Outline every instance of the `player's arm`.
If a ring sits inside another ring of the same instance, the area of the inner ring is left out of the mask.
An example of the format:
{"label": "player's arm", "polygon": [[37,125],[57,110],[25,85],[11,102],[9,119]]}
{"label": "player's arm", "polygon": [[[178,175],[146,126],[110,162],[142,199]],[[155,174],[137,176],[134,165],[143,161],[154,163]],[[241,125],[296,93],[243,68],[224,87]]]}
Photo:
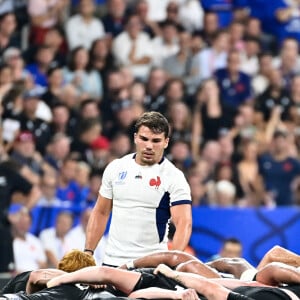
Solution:
{"label": "player's arm", "polygon": [[192,215],[191,204],[182,204],[180,205],[175,205],[171,207],[171,218],[176,228],[176,229],[172,242],[172,246],[173,250],[179,250],[184,251],[185,249],[188,245],[190,239],[192,228]]}
{"label": "player's arm", "polygon": [[129,295],[129,298],[156,299],[173,299],[192,300],[198,300],[199,298],[195,290],[193,289],[188,289],[176,291],[154,287],[150,287],[150,288],[143,289],[135,291]]}
{"label": "player's arm", "polygon": [[46,287],[47,282],[51,279],[57,276],[64,274],[65,272],[61,270],[55,269],[40,269],[31,272],[28,280],[26,286],[26,292],[27,294],[31,294],[40,290]]}
{"label": "player's arm", "polygon": [[285,263],[285,264],[293,266],[298,267],[300,266],[300,256],[295,253],[280,246],[276,245],[267,252],[262,259],[257,267],[258,271],[259,270],[268,264],[274,262],[278,262]]}
{"label": "player's arm", "polygon": [[119,267],[124,269],[150,267],[155,267],[162,263],[167,265],[171,267],[174,267],[182,263],[193,260],[197,260],[198,262],[198,259],[192,255],[189,254],[181,251],[173,250],[175,251],[163,251],[155,252],[129,262],[126,264]]}
{"label": "player's arm", "polygon": [[261,283],[268,285],[277,286],[283,284],[299,284],[300,282],[300,274],[297,268],[283,263],[277,262],[272,262],[261,269],[257,272],[256,276],[256,280]]}
{"label": "player's arm", "polygon": [[112,208],[112,200],[104,197],[99,194],[97,201],[94,207],[88,222],[86,233],[85,249],[88,249],[94,251],[98,244],[105,231],[106,227]]}
{"label": "player's arm", "polygon": [[131,271],[123,270],[116,268],[104,266],[94,266],[90,267],[86,267],[82,269],[70,273],[66,273],[60,276],[56,277],[52,279],[47,283],[47,287],[52,287],[63,284],[72,283],[100,284],[110,284],[127,295],[131,293],[142,275],[140,272],[135,272]]}
{"label": "player's arm", "polygon": [[207,263],[205,264],[207,265],[219,271],[219,272],[228,273],[234,275],[235,278],[240,278],[243,273],[247,270],[256,270],[252,265],[243,258],[231,258],[223,257],[218,259],[217,259]]}

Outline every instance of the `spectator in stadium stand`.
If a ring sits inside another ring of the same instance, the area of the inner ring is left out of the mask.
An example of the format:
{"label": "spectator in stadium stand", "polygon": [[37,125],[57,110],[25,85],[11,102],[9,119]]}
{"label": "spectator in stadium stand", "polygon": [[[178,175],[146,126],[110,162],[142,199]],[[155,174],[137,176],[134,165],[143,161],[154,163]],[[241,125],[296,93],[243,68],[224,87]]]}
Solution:
{"label": "spectator in stadium stand", "polygon": [[236,238],[232,237],[224,239],[222,242],[221,246],[217,254],[214,255],[209,259],[210,261],[215,260],[221,258],[238,258],[242,257],[243,253],[243,246],[240,240]]}
{"label": "spectator in stadium stand", "polygon": [[178,28],[178,30],[184,30],[184,29],[179,18],[179,3],[176,1],[169,1],[166,6],[165,10],[165,14],[166,14],[165,18],[158,23],[161,24],[161,22],[173,22]]}
{"label": "spectator in stadium stand", "polygon": [[211,77],[210,79],[204,80],[198,89],[195,95],[195,102],[193,108],[193,120],[192,143],[194,144],[193,149],[193,154],[198,157],[201,145],[203,145],[206,141],[211,140],[216,140],[218,137],[221,129],[231,127],[232,120],[228,119],[222,105],[219,93],[219,88],[215,79]]}
{"label": "spectator in stadium stand", "polygon": [[279,43],[288,37],[294,37],[299,43],[300,39],[300,32],[299,34],[300,26],[300,4],[298,0],[292,0],[288,1],[280,0],[276,0],[273,4],[273,15],[274,19],[273,26],[274,24],[273,33],[278,39]]}
{"label": "spectator in stadium stand", "polygon": [[130,153],[132,150],[133,145],[132,145],[130,137],[126,134],[122,132],[118,132],[114,137],[112,137],[110,145],[110,161],[113,159],[122,157],[123,156]]}
{"label": "spectator in stadium stand", "polygon": [[300,164],[299,159],[290,156],[289,152],[290,142],[288,142],[288,132],[282,129],[274,131],[272,142],[269,153],[265,153],[259,156],[259,171],[263,179],[266,190],[276,206],[282,206],[291,205],[294,203],[292,187],[292,183],[297,180],[299,180],[300,168]]}
{"label": "spectator in stadium stand", "polygon": [[258,73],[259,67],[259,63],[258,56],[261,51],[260,46],[259,40],[255,38],[249,37],[245,37],[244,40],[244,51],[242,51],[241,56],[241,71],[242,71],[252,77]]}
{"label": "spectator in stadium stand", "polygon": [[292,77],[297,73],[300,71],[300,59],[298,54],[299,52],[299,45],[297,40],[293,38],[287,37],[282,42],[279,55],[275,57],[273,63],[275,68],[277,68],[281,71],[281,75],[284,81],[284,84],[287,89],[290,89],[290,85]]}
{"label": "spectator in stadium stand", "polygon": [[43,87],[46,88],[48,84],[47,79],[47,73],[48,69],[56,63],[54,60],[54,54],[52,50],[49,46],[42,44],[40,44],[37,48],[35,52],[34,59],[34,61],[29,63],[30,64],[26,64],[25,69],[27,71],[31,74],[35,84]]}
{"label": "spectator in stadium stand", "polygon": [[221,68],[225,68],[227,64],[227,57],[229,49],[229,36],[228,32],[224,30],[221,30],[216,32],[214,36],[211,37],[211,46],[206,47],[201,50],[197,56],[197,72],[196,70],[197,76],[197,82],[199,83],[208,78],[212,76],[217,69]]}
{"label": "spectator in stadium stand", "polygon": [[231,50],[228,54],[227,63],[227,67],[217,70],[214,75],[216,77],[220,91],[220,97],[223,106],[227,108],[229,114],[234,115],[239,105],[245,102],[251,101],[253,100],[253,96],[251,88],[251,77],[240,71],[240,55],[239,51],[235,50]]}
{"label": "spectator in stadium stand", "polygon": [[49,28],[53,27],[55,25],[61,25],[64,20],[68,3],[68,1],[64,0],[50,0],[52,1],[44,0],[38,0],[40,1],[32,0],[28,0],[28,11],[30,22],[30,32],[29,41],[34,45],[39,45],[43,43],[45,35]]}
{"label": "spectator in stadium stand", "polygon": [[267,89],[269,82],[269,77],[270,73],[273,68],[272,63],[273,57],[271,53],[267,52],[262,52],[262,53],[258,55],[258,63],[259,69],[257,73],[252,78],[252,83],[251,83],[254,94],[255,98],[256,97],[263,93]]}
{"label": "spectator in stadium stand", "polygon": [[[43,174],[45,175],[41,176],[41,180],[40,185],[42,194],[37,203],[36,204],[37,206],[50,207],[58,207],[62,206],[62,201],[56,197],[57,181],[57,177],[47,174]],[[40,228],[39,228],[33,233],[38,234],[39,234],[40,230]],[[52,226],[49,223],[47,227]]]}
{"label": "spectator in stadium stand", "polygon": [[228,27],[228,31],[230,36],[230,39],[229,43],[231,47],[231,49],[240,51],[244,51],[245,49],[245,43],[244,39],[245,31],[245,24],[241,22],[233,20],[229,25]]}
{"label": "spectator in stadium stand", "polygon": [[164,88],[164,101],[157,109],[157,111],[159,111],[164,114],[166,114],[170,106],[175,103],[179,101],[182,101],[187,102],[186,99],[186,93],[184,81],[179,77],[170,77],[166,83],[165,87]]}
{"label": "spectator in stadium stand", "polygon": [[[84,207],[81,212],[80,214],[79,221],[77,225],[70,229],[66,236],[66,240],[69,242],[65,243],[70,247],[68,251],[68,252],[73,250],[71,249],[84,249],[84,245],[86,236],[85,231],[86,233],[86,227],[92,211],[92,207]],[[105,248],[107,240],[107,236],[103,236],[95,250],[94,258],[95,258],[97,265],[101,265],[104,257]],[[99,189],[99,184],[98,187]]]}
{"label": "spectator in stadium stand", "polygon": [[[207,164],[209,164],[204,167],[208,170],[207,173],[207,178],[212,178],[218,164],[221,160],[221,151],[220,144],[215,140],[208,140],[202,145],[201,150],[201,162],[202,160],[206,160]],[[199,168],[203,168],[203,164],[201,164]]]}
{"label": "spectator in stadium stand", "polygon": [[113,38],[115,37],[124,31],[125,27],[126,0],[108,0],[106,4],[107,8],[107,13],[102,17],[102,21],[105,29],[105,32]]}
{"label": "spectator in stadium stand", "polygon": [[66,207],[73,207],[77,206],[77,203],[75,203],[76,198],[76,194],[78,191],[78,187],[76,183],[75,182],[76,171],[77,165],[77,161],[71,157],[67,157],[63,162],[59,171],[58,176],[58,182],[57,186],[56,195],[61,201],[64,201]]}
{"label": "spectator in stadium stand", "polygon": [[33,135],[30,131],[20,131],[13,143],[11,151],[10,156],[14,161],[18,162],[21,166],[25,165],[31,169],[31,171],[39,176],[48,171],[51,172],[51,167],[36,150],[36,143],[35,139]]}
{"label": "spectator in stadium stand", "polygon": [[59,260],[68,252],[71,247],[68,243],[72,242],[66,238],[67,234],[73,226],[74,217],[72,211],[62,210],[58,212],[55,218],[54,223],[51,227],[43,229],[40,233],[39,236],[47,257],[48,266],[55,268],[58,264]]}
{"label": "spectator in stadium stand", "polygon": [[121,72],[119,68],[115,68],[108,72],[106,79],[105,84],[104,96],[100,104],[100,108],[102,116],[103,132],[105,132],[110,129],[113,125],[113,117],[112,104],[116,102],[120,99],[121,92],[125,87],[125,81],[124,77]]}
{"label": "spectator in stadium stand", "polygon": [[133,102],[134,103],[141,104],[144,108],[146,97],[146,88],[145,83],[141,82],[142,81],[135,80],[131,85],[129,88],[129,97]]}
{"label": "spectator in stadium stand", "polygon": [[154,54],[153,65],[159,67],[162,63],[165,58],[175,54],[177,53],[179,49],[178,42],[178,32],[175,23],[168,21],[164,22],[162,22],[160,26],[161,28],[161,35],[154,37],[152,41],[153,43],[154,50]]}
{"label": "spectator in stadium stand", "polygon": [[44,155],[44,160],[49,164],[58,172],[64,160],[70,153],[70,146],[71,140],[69,136],[68,136],[63,132],[58,132],[53,134],[49,143],[46,150],[45,157]]}
{"label": "spectator in stadium stand", "polygon": [[148,110],[157,110],[160,106],[165,101],[164,96],[163,94],[165,85],[167,81],[167,75],[164,69],[160,67],[158,68],[156,67],[151,69],[148,79],[146,83],[146,90],[145,109]]}
{"label": "spectator in stadium stand", "polygon": [[102,126],[100,121],[99,118],[85,118],[87,119],[82,119],[78,125],[79,130],[78,131],[73,137],[74,137],[71,143],[71,154],[79,160],[82,160],[87,161],[86,157],[89,151],[90,151],[90,147],[92,143],[102,132]]}
{"label": "spectator in stadium stand", "polygon": [[197,89],[199,84],[198,75],[199,71],[198,67],[198,58],[199,54],[204,47],[205,47],[203,38],[199,32],[193,32],[191,36],[190,49],[191,57],[191,61],[189,66],[188,67],[187,73],[184,79],[184,80],[186,87],[187,93],[190,97],[191,98],[193,96]]}
{"label": "spectator in stadium stand", "polygon": [[180,2],[179,12],[179,16],[180,22],[184,29],[192,33],[201,30],[203,27],[203,22],[204,12],[200,2],[196,0],[186,0],[181,3]]}
{"label": "spectator in stadium stand", "polygon": [[192,140],[191,136],[192,130],[192,114],[189,107],[184,101],[179,100],[171,104],[168,107],[166,115],[167,115],[170,121],[172,142],[170,143],[170,147],[175,142],[179,140],[184,142],[188,145],[188,149],[191,150]]}
{"label": "spectator in stadium stand", "polygon": [[74,15],[67,20],[65,24],[65,28],[68,45],[69,49],[72,50],[80,46],[86,48],[84,49],[89,50],[94,40],[98,39],[103,37],[105,33],[104,28],[102,21],[94,16],[95,12],[95,4],[93,0],[80,0],[78,7],[78,13]]}
{"label": "spectator in stadium stand", "polygon": [[17,22],[15,14],[12,12],[6,12],[8,13],[1,14],[0,17],[0,54],[2,55],[7,48],[13,47],[20,48],[20,41],[16,33]]}
{"label": "spectator in stadium stand", "polygon": [[103,95],[103,86],[102,79],[97,71],[93,69],[91,65],[89,65],[89,54],[87,49],[82,46],[79,46],[72,49],[70,53],[69,62],[67,66],[63,70],[63,77],[66,84],[73,84],[76,88],[78,92],[82,99],[92,97],[100,101]]}
{"label": "spectator in stadium stand", "polygon": [[[148,34],[142,31],[141,22],[139,16],[135,14],[132,14],[128,16],[126,23],[125,31],[121,33],[113,40],[112,47],[112,52],[117,66],[121,68],[126,66],[130,69],[135,79],[141,79],[142,81],[146,81],[152,64],[153,56],[153,49],[152,45],[151,40]],[[119,51],[122,47],[123,51]]]}
{"label": "spectator in stadium stand", "polygon": [[22,273],[22,272],[34,270],[47,267],[47,260],[45,251],[41,242],[38,237],[31,233],[30,230],[32,223],[32,216],[27,208],[21,205],[15,204],[10,206],[9,216],[12,223],[13,241],[13,245],[15,264],[15,270],[16,274]]}
{"label": "spectator in stadium stand", "polygon": [[105,81],[106,83],[106,78],[109,72],[113,69],[114,65],[113,57],[111,51],[109,41],[107,38],[100,38],[102,39],[97,39],[93,42],[89,52],[89,67],[93,69],[98,72],[104,83]]}
{"label": "spectator in stadium stand", "polygon": [[212,12],[216,14],[218,19],[218,27],[227,27],[230,23],[232,20],[233,14],[233,10],[234,6],[233,1],[221,0],[201,0],[201,4],[205,12]]}
{"label": "spectator in stadium stand", "polygon": [[141,22],[142,30],[145,32],[152,38],[156,36],[159,36],[161,33],[160,27],[157,22],[150,20],[148,16],[149,16],[149,1],[145,0],[138,0],[135,5],[133,9],[135,13],[139,16]]}
{"label": "spectator in stadium stand", "polygon": [[268,205],[266,194],[264,187],[263,179],[259,173],[258,156],[258,143],[254,139],[250,139],[243,142],[241,146],[242,147],[241,152],[241,160],[237,163],[236,167],[237,177],[237,195],[239,199],[239,205],[246,207],[254,207],[262,205]]}
{"label": "spectator in stadium stand", "polygon": [[[293,78],[291,84],[291,89],[290,93],[291,101],[292,101],[291,106],[289,110],[289,121],[293,121],[292,122],[295,128],[293,129],[299,128],[300,124],[300,118],[299,120],[300,110],[300,75],[298,74],[296,74]],[[295,133],[299,134],[296,130]]]}
{"label": "spectator in stadium stand", "polygon": [[201,36],[202,36],[204,41],[207,45],[207,46],[211,46],[212,45],[212,41],[215,35],[220,28],[219,27],[219,20],[218,16],[215,12],[211,11],[208,11],[204,13],[203,28],[200,32]]}
{"label": "spectator in stadium stand", "polygon": [[15,165],[5,157],[5,152],[1,151],[0,172],[1,183],[0,186],[0,193],[2,201],[1,202],[1,221],[0,226],[1,238],[1,242],[0,244],[2,256],[0,262],[0,272],[12,272],[14,269],[13,244],[10,222],[8,218],[8,210],[10,205],[12,201],[12,195],[17,191],[27,195],[24,202],[26,207],[30,209],[34,206],[38,199],[40,195],[40,191],[37,185],[31,184],[25,177],[20,174],[20,169],[15,167]]}
{"label": "spectator in stadium stand", "polygon": [[84,100],[80,103],[79,110],[79,122],[85,120],[85,119],[98,118],[100,121],[101,119],[101,115],[98,101],[92,98],[87,98],[89,99]]}
{"label": "spectator in stadium stand", "polygon": [[276,69],[272,69],[269,73],[268,80],[269,78],[269,84],[266,90],[260,95],[256,98],[255,102],[256,114],[261,116],[265,122],[269,120],[271,116],[273,110],[276,106],[280,106],[281,112],[281,120],[286,121],[289,117],[289,112],[292,102],[290,98],[290,95],[288,91],[285,87],[282,79],[282,75],[280,70]]}
{"label": "spectator in stadium stand", "polygon": [[16,124],[8,130],[5,126],[6,131],[2,133],[2,139],[6,141],[6,142],[10,142],[14,140],[16,132],[20,127],[20,116],[22,112],[23,108],[23,101],[22,97],[24,90],[24,84],[19,82],[14,84],[12,88],[5,94],[2,100],[2,110],[3,108],[2,115],[2,126],[4,127],[6,121]]}
{"label": "spectator in stadium stand", "polygon": [[190,48],[191,34],[186,31],[182,31],[178,33],[178,38],[179,50],[177,53],[165,58],[162,63],[163,68],[170,77],[184,77],[188,75],[187,69],[188,71],[191,61],[191,52]]}
{"label": "spectator in stadium stand", "polygon": [[55,66],[51,67],[47,70],[47,87],[43,94],[41,95],[41,99],[45,101],[47,105],[51,108],[58,102],[60,101],[59,99],[62,92],[62,90],[64,83],[63,76],[63,72],[62,68],[58,65],[53,65]]}
{"label": "spectator in stadium stand", "polygon": [[21,130],[28,130],[34,135],[36,143],[36,149],[42,154],[44,153],[47,145],[50,139],[50,130],[49,123],[36,115],[40,99],[41,93],[41,89],[35,88],[24,92],[23,97],[23,104],[24,106],[23,111],[20,117],[21,126]]}
{"label": "spectator in stadium stand", "polygon": [[77,164],[75,182],[76,183],[78,188],[78,192],[76,194],[76,199],[75,201],[80,210],[87,205],[87,198],[90,191],[89,184],[89,178],[91,171],[91,167],[87,162],[83,161],[79,161]]}
{"label": "spectator in stadium stand", "polygon": [[100,184],[101,186],[102,179],[103,169],[92,168],[92,169],[89,180],[89,185],[90,191],[87,198],[86,205],[88,207],[93,207],[95,204],[98,196],[99,188]]}
{"label": "spectator in stadium stand", "polygon": [[250,16],[246,22],[245,31],[245,36],[248,37],[255,38],[259,41],[261,49],[264,52],[268,52],[273,54],[274,56],[277,52],[277,46],[275,37],[272,35],[263,31],[262,28],[262,21],[256,17],[252,17]]}
{"label": "spectator in stadium stand", "polygon": [[51,108],[52,114],[52,120],[50,124],[49,123],[50,127],[51,136],[53,136],[57,133],[62,133],[69,137],[71,137],[75,134],[75,130],[77,123],[78,118],[77,114],[78,113],[73,110],[69,109],[67,105],[61,102],[58,102],[54,104],[55,105]]}
{"label": "spectator in stadium stand", "polygon": [[43,43],[47,46],[51,48],[54,53],[55,62],[56,60],[60,66],[65,65],[67,60],[66,60],[68,52],[67,42],[66,40],[64,31],[59,27],[58,26],[54,26],[54,27],[49,28],[45,35]]}
{"label": "spectator in stadium stand", "polygon": [[13,75],[13,71],[11,67],[7,64],[4,64],[0,65],[0,96],[1,98],[5,96],[13,86],[13,79],[14,81]]}
{"label": "spectator in stadium stand", "polygon": [[110,130],[108,134],[108,132],[106,132],[106,136],[110,137],[114,137],[117,133],[122,132],[127,133],[130,138],[132,142],[134,131],[134,124],[136,120],[136,114],[135,116],[134,106],[132,101],[128,99],[124,99],[116,102],[113,106],[114,120],[114,124]]}
{"label": "spectator in stadium stand", "polygon": [[9,65],[12,70],[12,74],[14,82],[21,80],[25,80],[28,73],[28,71],[24,70],[25,65],[25,61],[23,57],[22,56],[21,51],[19,48],[13,47],[9,47],[4,51],[3,56],[3,63]]}
{"label": "spectator in stadium stand", "polygon": [[192,158],[190,149],[190,145],[186,141],[177,139],[171,144],[169,152],[168,157],[177,168],[179,169],[186,175],[188,170],[190,167],[192,163]]}

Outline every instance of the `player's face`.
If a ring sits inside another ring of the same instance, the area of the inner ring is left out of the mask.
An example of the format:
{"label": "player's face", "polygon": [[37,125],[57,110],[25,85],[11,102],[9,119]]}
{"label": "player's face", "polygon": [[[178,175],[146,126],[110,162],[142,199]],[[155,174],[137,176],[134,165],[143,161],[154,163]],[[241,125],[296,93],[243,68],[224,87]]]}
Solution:
{"label": "player's face", "polygon": [[136,163],[143,165],[152,165],[159,162],[163,158],[164,149],[168,146],[169,138],[165,137],[164,133],[153,133],[149,128],[145,126],[141,126],[138,132],[135,134],[134,139],[136,146]]}

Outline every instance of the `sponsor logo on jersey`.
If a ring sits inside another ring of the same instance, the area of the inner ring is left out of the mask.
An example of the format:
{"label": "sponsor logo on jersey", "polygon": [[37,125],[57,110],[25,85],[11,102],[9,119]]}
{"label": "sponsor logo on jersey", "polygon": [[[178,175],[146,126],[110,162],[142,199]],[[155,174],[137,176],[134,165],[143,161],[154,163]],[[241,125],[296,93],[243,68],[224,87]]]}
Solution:
{"label": "sponsor logo on jersey", "polygon": [[140,173],[136,175],[135,178],[136,179],[142,179],[142,174]]}

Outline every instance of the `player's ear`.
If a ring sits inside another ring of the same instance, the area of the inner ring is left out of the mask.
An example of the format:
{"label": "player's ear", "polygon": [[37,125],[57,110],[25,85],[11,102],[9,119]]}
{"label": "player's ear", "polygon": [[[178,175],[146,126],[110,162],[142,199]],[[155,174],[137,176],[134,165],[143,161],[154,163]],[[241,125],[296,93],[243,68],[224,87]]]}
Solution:
{"label": "player's ear", "polygon": [[165,150],[168,146],[169,142],[169,138],[166,138],[164,148]]}
{"label": "player's ear", "polygon": [[136,144],[137,133],[134,133],[134,144]]}

